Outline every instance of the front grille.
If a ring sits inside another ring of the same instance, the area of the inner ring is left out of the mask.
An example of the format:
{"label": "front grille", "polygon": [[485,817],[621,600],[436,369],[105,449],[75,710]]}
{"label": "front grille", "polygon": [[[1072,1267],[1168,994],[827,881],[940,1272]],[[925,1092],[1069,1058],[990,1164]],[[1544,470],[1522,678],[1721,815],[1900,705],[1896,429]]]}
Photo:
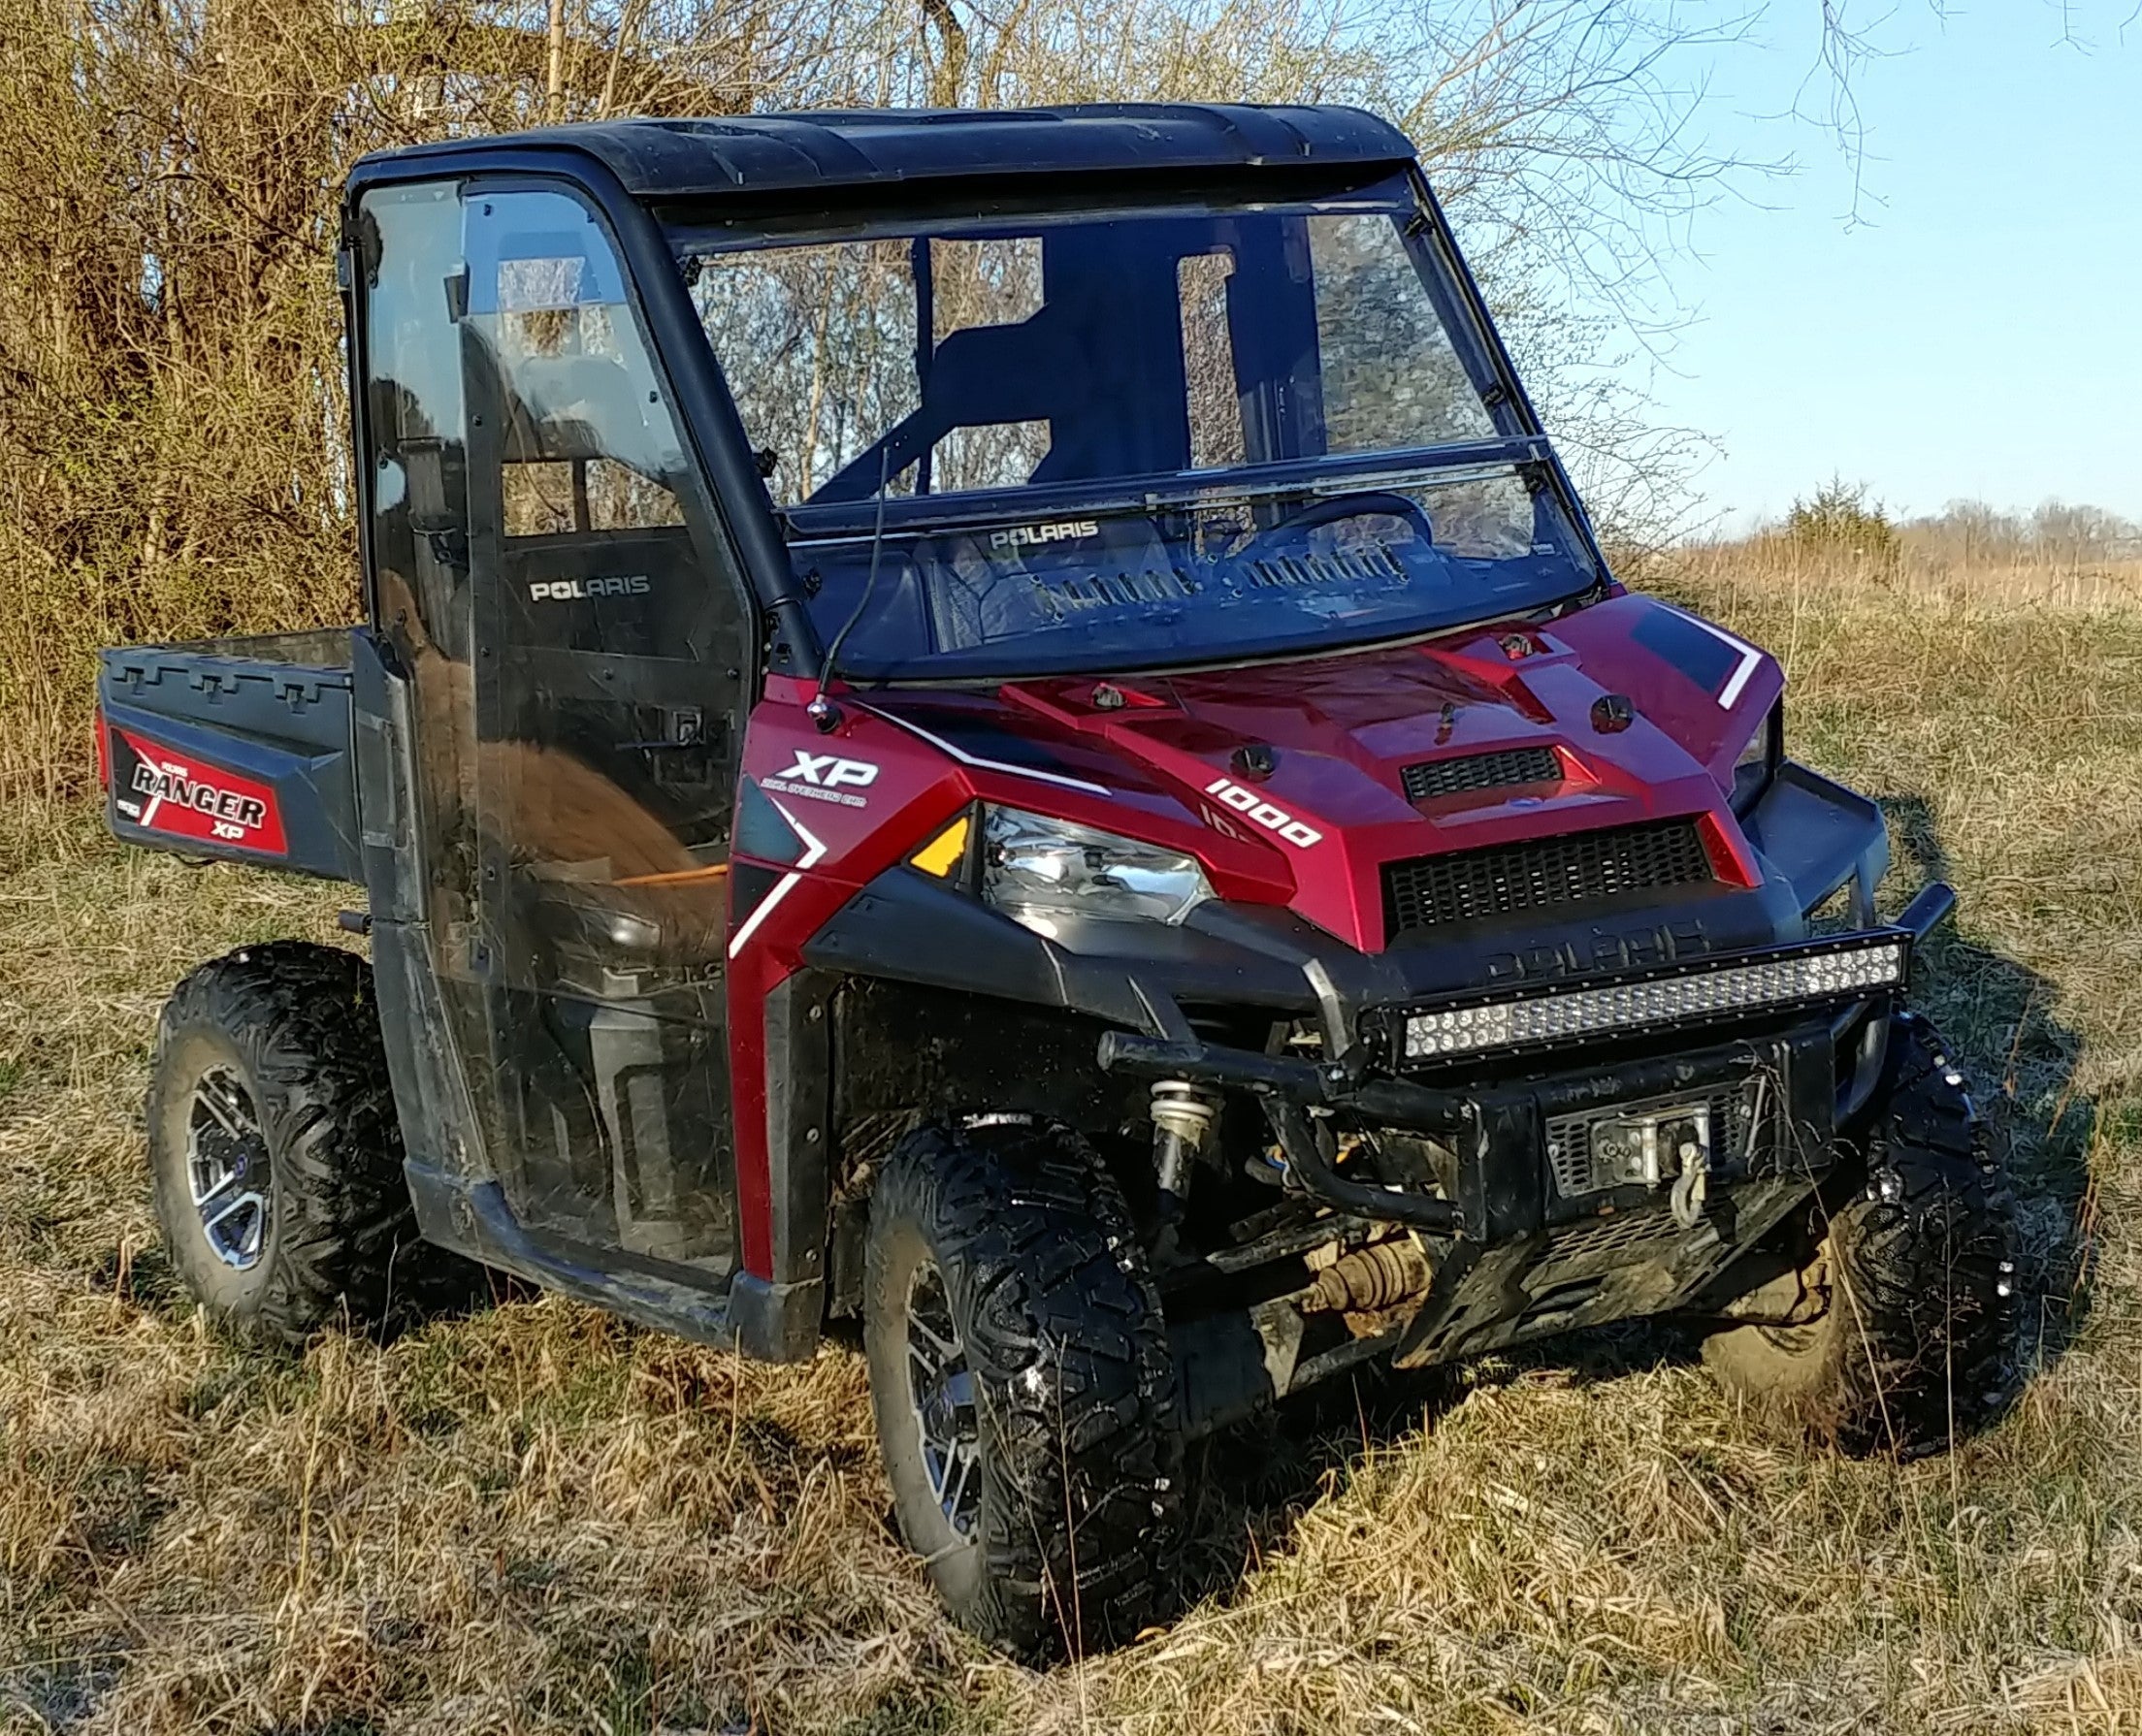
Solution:
{"label": "front grille", "polygon": [[1560,783],[1563,774],[1556,753],[1545,747],[1527,747],[1421,762],[1404,767],[1400,775],[1407,799],[1415,802],[1485,789]]}
{"label": "front grille", "polygon": [[1685,819],[1563,835],[1508,846],[1414,858],[1386,864],[1383,871],[1386,936],[1393,939],[1413,930],[1658,888],[1710,882],[1715,876],[1695,819]]}

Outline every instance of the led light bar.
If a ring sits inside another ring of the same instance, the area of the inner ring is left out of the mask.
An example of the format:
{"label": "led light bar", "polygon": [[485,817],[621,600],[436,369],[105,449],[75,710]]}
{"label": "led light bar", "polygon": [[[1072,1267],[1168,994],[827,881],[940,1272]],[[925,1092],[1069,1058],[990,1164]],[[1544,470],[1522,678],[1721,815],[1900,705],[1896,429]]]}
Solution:
{"label": "led light bar", "polygon": [[1487,1050],[1560,1043],[1579,1038],[1637,1034],[1653,1028],[1855,996],[1902,984],[1908,971],[1908,945],[1900,936],[1885,935],[1866,942],[1509,1001],[1404,1014],[1402,1062],[1416,1063]]}

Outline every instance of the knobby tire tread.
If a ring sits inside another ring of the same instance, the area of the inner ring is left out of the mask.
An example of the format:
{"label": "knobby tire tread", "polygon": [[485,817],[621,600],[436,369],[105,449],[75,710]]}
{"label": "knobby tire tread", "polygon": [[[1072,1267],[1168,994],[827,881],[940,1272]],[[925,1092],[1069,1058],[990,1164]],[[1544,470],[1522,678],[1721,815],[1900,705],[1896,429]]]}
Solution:
{"label": "knobby tire tread", "polygon": [[363,958],[338,948],[286,940],[247,948],[200,967],[181,982],[163,1010],[147,1108],[151,1138],[160,1137],[168,1092],[191,1089],[191,1077],[169,1077],[161,1061],[187,1026],[204,1026],[227,1039],[245,1062],[275,1177],[275,1240],[262,1287],[242,1308],[222,1310],[225,1326],[258,1342],[298,1346],[340,1318],[364,1327],[384,1321],[402,1290],[415,1291],[438,1263],[425,1259],[402,1168],[403,1147],[370,966]]}
{"label": "knobby tire tread", "polygon": [[1908,1459],[1938,1451],[1988,1427],[2007,1409],[2019,1385],[2013,1192],[1962,1074],[1935,1029],[1920,1015],[1906,1013],[1894,1021],[1884,1082],[1866,1126],[1846,1144],[1846,1173],[1861,1184],[1813,1226],[1829,1306],[1815,1326],[1778,1331],[1743,1325],[1713,1335],[1704,1357],[1728,1383],[1780,1404],[1851,1454],[1888,1451]]}
{"label": "knobby tire tread", "polygon": [[975,1379],[985,1482],[978,1528],[987,1562],[975,1607],[956,1612],[981,1636],[1029,1659],[1127,1641],[1162,1610],[1172,1591],[1182,1484],[1176,1389],[1163,1317],[1127,1205],[1090,1148],[1073,1133],[1049,1126],[999,1123],[959,1130],[925,1127],[907,1140],[881,1176],[872,1209],[913,1215],[937,1255]]}

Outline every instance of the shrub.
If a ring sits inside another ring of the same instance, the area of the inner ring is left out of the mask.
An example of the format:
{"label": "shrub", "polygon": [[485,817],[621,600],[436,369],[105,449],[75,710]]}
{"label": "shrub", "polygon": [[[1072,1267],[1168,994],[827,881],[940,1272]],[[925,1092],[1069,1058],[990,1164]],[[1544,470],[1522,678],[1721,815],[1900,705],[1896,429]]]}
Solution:
{"label": "shrub", "polygon": [[1835,476],[1807,499],[1795,498],[1784,529],[1788,540],[1810,554],[1833,558],[1842,554],[1885,571],[1895,568],[1902,544],[1899,530],[1880,501],[1870,498],[1865,484],[1848,484]]}

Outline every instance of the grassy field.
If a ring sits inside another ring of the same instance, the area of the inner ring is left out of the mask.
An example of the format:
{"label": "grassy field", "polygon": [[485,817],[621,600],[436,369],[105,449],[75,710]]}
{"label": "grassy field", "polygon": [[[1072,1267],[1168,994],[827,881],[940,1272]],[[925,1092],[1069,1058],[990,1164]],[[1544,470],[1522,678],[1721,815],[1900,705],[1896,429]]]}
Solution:
{"label": "grassy field", "polygon": [[1794,752],[1883,797],[1899,843],[1892,902],[1935,871],[1963,891],[1961,928],[1930,951],[1922,996],[1967,1055],[2025,1183],[2032,1382],[2011,1420],[1960,1454],[1910,1466],[1848,1462],[1768,1432],[1723,1398],[1674,1332],[1631,1329],[1404,1383],[1366,1384],[1204,1453],[1187,1615],[1128,1652],[1036,1675],[987,1655],[947,1623],[888,1529],[859,1360],[841,1349],[787,1371],[671,1342],[558,1300],[515,1295],[381,1345],[331,1335],[298,1361],[234,1351],[212,1337],[170,1279],[148,1206],[138,1112],[155,1007],[189,965],[244,941],[288,933],[332,940],[335,891],[116,851],[79,816],[0,838],[0,1732],[421,1732],[1058,1730],[1724,1732],[2142,1731],[2142,600],[2133,582],[1886,585],[1709,557],[1665,581],[1787,659]]}

